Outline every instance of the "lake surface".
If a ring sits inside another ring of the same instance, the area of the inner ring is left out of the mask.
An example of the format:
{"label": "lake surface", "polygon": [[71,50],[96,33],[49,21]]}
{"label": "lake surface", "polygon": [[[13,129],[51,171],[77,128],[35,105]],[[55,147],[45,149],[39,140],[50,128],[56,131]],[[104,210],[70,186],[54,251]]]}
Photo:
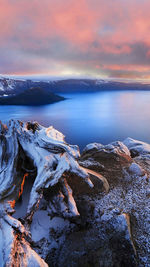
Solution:
{"label": "lake surface", "polygon": [[30,120],[34,121],[35,120],[44,126],[48,126],[52,125],[66,136],[66,142],[73,144],[78,144],[81,150],[85,147],[86,144],[93,142],[99,142],[105,144],[117,140],[123,140],[127,137],[131,137],[137,139],[150,143],[150,91],[112,91],[110,92],[107,91],[103,92],[78,94],[62,94],[69,99],[49,105],[46,105],[38,107],[16,106],[0,106],[0,119],[5,122],[12,118],[28,121]]}

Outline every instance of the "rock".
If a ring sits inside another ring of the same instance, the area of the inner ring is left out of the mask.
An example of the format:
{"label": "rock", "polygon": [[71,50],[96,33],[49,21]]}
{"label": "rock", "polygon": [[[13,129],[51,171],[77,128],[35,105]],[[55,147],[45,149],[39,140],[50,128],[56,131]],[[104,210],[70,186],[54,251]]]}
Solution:
{"label": "rock", "polygon": [[150,144],[148,144],[144,142],[132,139],[133,138],[128,138],[123,141],[123,142],[128,148],[130,150],[131,156],[134,160],[136,163],[140,164],[140,166],[144,169],[145,173],[149,176],[150,170]]}
{"label": "rock", "polygon": [[96,161],[92,158],[88,158],[88,160],[83,160],[82,162],[81,158],[79,161],[80,165],[86,168],[88,168],[93,167],[93,168],[98,166],[100,170],[100,167],[103,171],[104,169],[104,165],[103,165]]}
{"label": "rock", "polygon": [[133,157],[143,156],[150,158],[150,145],[141,141],[135,140],[131,138],[128,138],[123,141],[124,145],[126,145],[130,151],[132,157],[135,158]]}
{"label": "rock", "polygon": [[128,146],[125,146],[122,142],[118,141],[115,142],[111,142],[113,143],[107,145],[103,145],[98,143],[93,143],[89,144],[84,148],[83,153],[83,155],[86,151],[87,152],[91,150],[96,150],[100,152],[101,151],[108,153],[113,153],[118,155],[120,154],[124,154],[130,156],[130,153],[127,147]]}
{"label": "rock", "polygon": [[[87,161],[91,161],[91,165],[90,168],[99,172],[109,181],[107,182],[112,184],[113,181],[113,183],[114,187],[117,182],[118,184],[118,179],[122,179],[124,176],[124,169],[129,168],[129,167],[133,161],[130,155],[130,151],[128,149],[123,143],[118,141],[119,142],[114,142],[108,145],[104,145],[96,143],[90,144],[86,146],[82,153],[80,161],[79,160],[80,165],[84,166],[84,160],[87,164]],[[94,164],[92,165],[93,160]]]}
{"label": "rock", "polygon": [[[46,266],[57,267],[61,266],[102,267],[142,266],[150,267],[150,252],[150,210],[149,191],[150,185],[149,181],[150,171],[149,145],[130,139],[125,142],[114,142],[108,145],[94,143],[87,146],[80,157],[78,146],[71,146],[65,142],[63,134],[51,127],[45,128],[37,123],[16,121],[11,120],[8,125],[0,124],[0,226],[0,262],[5,266]],[[137,154],[133,156],[133,146]]]}
{"label": "rock", "polygon": [[131,237],[130,231],[129,216],[124,214],[118,216],[114,216],[110,218],[103,219],[97,227],[89,229],[88,231],[83,230],[79,232],[75,232],[69,235],[62,246],[59,256],[57,266],[67,266],[65,267],[74,266],[92,266],[101,266],[105,267],[121,266],[136,266],[135,254],[136,254],[134,246]]}
{"label": "rock", "polygon": [[[116,211],[116,215],[123,213],[130,214],[131,228],[130,234],[132,245],[134,242],[133,248],[135,247],[137,252],[137,266],[144,266],[148,267],[150,263],[149,250],[150,252],[150,238],[149,234],[150,228],[150,221],[149,182],[148,178],[150,174],[150,163],[148,159],[149,155],[148,149],[149,145],[145,143],[143,150],[139,149],[139,153],[137,157],[131,158],[129,150],[124,148],[125,144],[121,150],[118,146],[118,142],[105,146],[100,144],[88,145],[81,156],[82,163],[90,158],[95,162],[91,169],[99,170],[99,163],[103,165],[104,169],[101,168],[101,174],[105,176],[109,182],[110,190],[107,195],[96,195],[95,200],[94,217],[97,224],[103,223],[102,227],[104,230],[104,226],[108,220],[110,228],[107,233],[109,237],[109,231],[113,233],[110,223],[113,219]],[[113,260],[107,261],[103,259],[100,265],[95,266],[106,266],[110,266]],[[122,262],[120,265],[114,262],[114,266],[124,266]],[[136,266],[135,254],[134,257],[133,266]],[[116,241],[116,236],[112,236],[112,240]],[[138,146],[144,146],[143,143]],[[98,164],[96,166],[96,160]],[[122,216],[117,218],[123,218]]]}
{"label": "rock", "polygon": [[134,175],[139,176],[144,176],[145,174],[144,170],[136,163],[132,163],[129,168],[129,172]]}

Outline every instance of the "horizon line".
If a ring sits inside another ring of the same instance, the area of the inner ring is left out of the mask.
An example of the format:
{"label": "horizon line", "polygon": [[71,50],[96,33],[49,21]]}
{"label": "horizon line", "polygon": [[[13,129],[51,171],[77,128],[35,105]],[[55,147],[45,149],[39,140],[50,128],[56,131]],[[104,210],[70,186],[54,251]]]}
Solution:
{"label": "horizon line", "polygon": [[48,74],[12,74],[2,74],[1,72],[0,77],[1,78],[9,78],[14,79],[12,78],[18,79],[22,78],[23,79],[35,79],[37,78],[41,80],[45,79],[50,81],[61,80],[68,80],[72,79],[79,80],[85,79],[83,80],[97,80],[112,81],[128,83],[150,83],[150,79],[143,79],[133,78],[135,79],[113,77],[92,76],[85,75],[62,75],[56,76]]}

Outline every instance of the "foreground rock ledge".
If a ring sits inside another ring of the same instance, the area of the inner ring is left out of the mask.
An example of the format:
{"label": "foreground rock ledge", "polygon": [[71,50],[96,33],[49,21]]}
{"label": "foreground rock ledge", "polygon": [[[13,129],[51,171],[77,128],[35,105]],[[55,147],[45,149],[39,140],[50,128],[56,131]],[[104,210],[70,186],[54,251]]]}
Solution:
{"label": "foreground rock ledge", "polygon": [[11,120],[8,125],[0,124],[0,152],[1,156],[0,169],[0,266],[93,266],[150,266],[149,254],[150,248],[150,205],[149,200],[150,194],[149,183],[150,161],[150,145],[129,138],[123,142],[115,142],[106,146],[96,143],[87,145],[81,156],[78,147],[69,145],[64,141],[64,136],[52,127],[45,128],[36,123],[16,121]]}

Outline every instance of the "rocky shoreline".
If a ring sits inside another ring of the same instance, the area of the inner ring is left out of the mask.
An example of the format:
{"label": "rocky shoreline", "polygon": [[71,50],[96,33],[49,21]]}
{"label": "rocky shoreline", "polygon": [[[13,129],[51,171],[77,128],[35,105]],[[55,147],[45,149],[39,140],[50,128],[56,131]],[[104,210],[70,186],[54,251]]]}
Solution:
{"label": "rocky shoreline", "polygon": [[149,180],[150,174],[150,144],[128,138],[123,142],[116,142],[106,145],[95,143],[87,145],[81,155],[77,146],[68,145],[64,140],[64,136],[52,127],[45,128],[37,123],[27,123],[11,120],[8,125],[0,124],[0,151],[1,155],[0,168],[0,256],[1,266],[24,266],[79,267],[97,267],[150,266],[150,184]]}

